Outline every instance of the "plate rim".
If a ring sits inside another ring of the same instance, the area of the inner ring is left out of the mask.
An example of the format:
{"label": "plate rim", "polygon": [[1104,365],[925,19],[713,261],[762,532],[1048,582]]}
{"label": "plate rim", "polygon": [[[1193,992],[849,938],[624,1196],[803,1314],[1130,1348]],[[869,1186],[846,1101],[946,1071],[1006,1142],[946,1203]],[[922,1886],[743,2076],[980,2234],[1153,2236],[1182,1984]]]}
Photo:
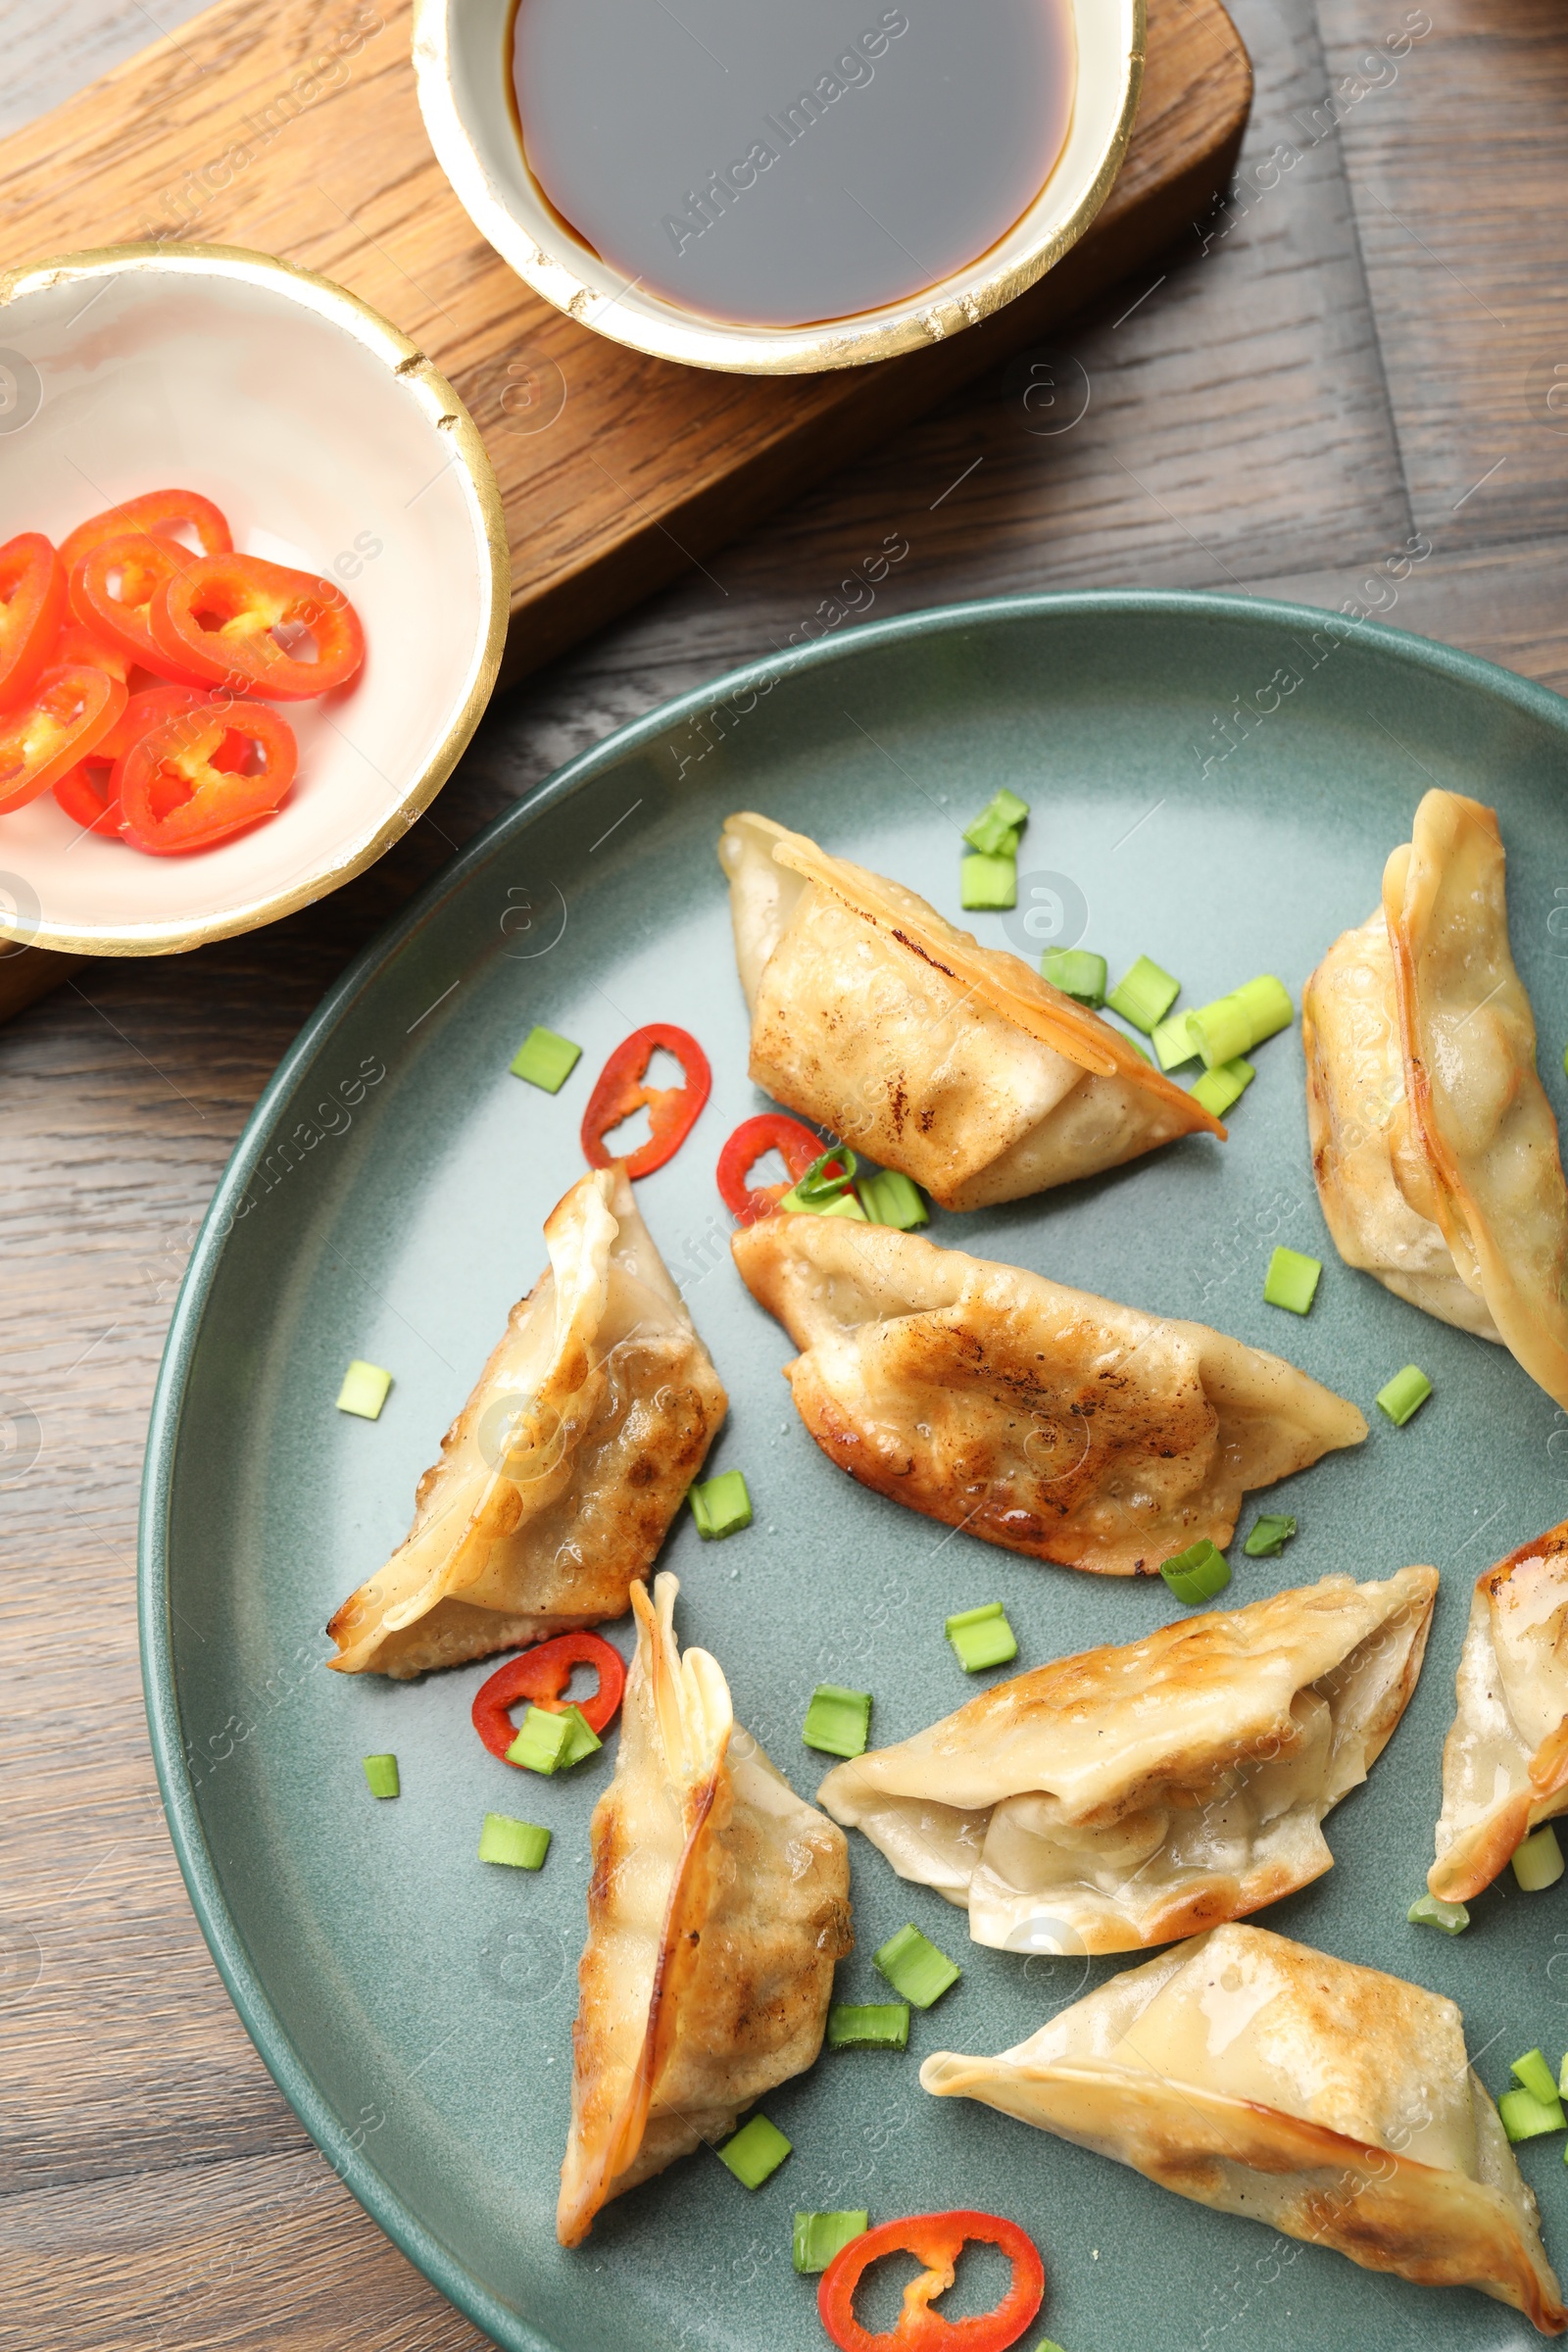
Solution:
{"label": "plate rim", "polygon": [[350,961],[286,1049],[234,1144],[205,1210],[171,1319],[149,1416],[138,1524],[137,1610],[144,1705],[161,1800],[180,1873],[199,1927],[236,2012],[276,2086],[333,2172],[399,2249],[445,2297],[508,2352],[572,2352],[489,2292],[357,2146],[319,2089],[254,1966],[224,1896],[184,1764],[171,1625],[169,1539],[173,1468],[186,1379],[229,1230],[219,1228],[267,1150],[275,1106],[362,991],[390,964],[441,904],[501,849],[621,755],[735,694],[907,637],[1030,618],[1143,615],[1271,623],[1315,629],[1330,620],[1344,641],[1376,629],[1372,644],[1414,665],[1479,688],[1557,730],[1568,752],[1568,698],[1485,658],[1379,621],[1291,601],[1206,591],[1103,589],[1022,593],[923,608],[736,666],[626,722],[560,766],[481,828]]}

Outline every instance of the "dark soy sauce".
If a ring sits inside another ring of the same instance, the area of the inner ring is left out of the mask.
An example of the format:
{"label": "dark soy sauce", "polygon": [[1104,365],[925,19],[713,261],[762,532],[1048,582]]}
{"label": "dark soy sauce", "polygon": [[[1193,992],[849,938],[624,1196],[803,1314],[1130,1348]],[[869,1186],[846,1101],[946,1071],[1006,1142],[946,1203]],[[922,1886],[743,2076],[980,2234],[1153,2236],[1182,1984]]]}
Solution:
{"label": "dark soy sauce", "polygon": [[513,42],[514,84],[527,161],[539,187],[563,220],[617,273],[688,309],[737,323],[789,326],[846,318],[912,297],[976,261],[1011,227],[1040,191],[1059,156],[1070,123],[1076,67],[1070,0],[517,0]]}

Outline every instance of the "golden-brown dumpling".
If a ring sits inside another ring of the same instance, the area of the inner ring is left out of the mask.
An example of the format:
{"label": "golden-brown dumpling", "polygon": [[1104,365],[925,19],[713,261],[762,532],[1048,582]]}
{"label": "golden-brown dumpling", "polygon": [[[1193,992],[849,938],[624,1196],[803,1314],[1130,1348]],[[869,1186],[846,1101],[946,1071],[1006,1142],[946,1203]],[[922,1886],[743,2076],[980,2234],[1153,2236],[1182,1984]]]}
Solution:
{"label": "golden-brown dumpling", "polygon": [[728,2136],[745,2107],[815,2062],[823,2038],[835,1963],[852,1949],[846,1838],[835,1826],[795,1794],[756,1742],[733,1723],[729,1690],[716,1661],[698,1648],[679,1653],[671,1625],[678,1581],[666,1571],[656,1579],[653,1602],[640,1585],[631,1592],[639,1638],[625,1691],[615,1775],[593,1811],[588,1942],[580,1964],[570,2134],[562,2172],[557,2233],[565,2246],[581,2243],[601,2207],[697,2147]]}
{"label": "golden-brown dumpling", "polygon": [[1201,1537],[1229,1544],[1245,1490],[1266,1487],[1367,1436],[1359,1409],[1285,1362],[1199,1324],[1157,1317],[891,1229],[786,1210],[734,1234],[732,1252],[753,1296],[782,1322],[802,1353],[786,1369],[798,1410],[817,1445],[862,1484],[920,1512],[1017,1552],[1104,1575],[1157,1574],[1161,1563]]}
{"label": "golden-brown dumpling", "polygon": [[1568,1521],[1515,1550],[1477,1581],[1456,1680],[1456,1713],[1444,1749],[1442,1813],[1437,1828],[1437,1858],[1427,1878],[1430,1891],[1444,1901],[1465,1902],[1492,1883],[1532,1828],[1568,1810]]}
{"label": "golden-brown dumpling", "polygon": [[381,1571],[343,1603],[327,1627],[339,1645],[335,1669],[406,1677],[623,1615],[632,1586],[644,1579],[725,1413],[726,1394],[636,1207],[624,1170],[617,1166],[583,1176],[559,1203],[544,1227],[551,1268],[510,1316],[506,1332],[417,1491],[411,1534]]}
{"label": "golden-brown dumpling", "polygon": [[1276,1901],[1334,1867],[1320,1822],[1367,1775],[1403,1714],[1420,1671],[1439,1578],[1433,1568],[1412,1566],[1382,1583],[1356,1584],[1342,1574],[1231,1610],[1181,1620],[1125,1645],[1093,1649],[1002,1682],[917,1737],[837,1766],[818,1788],[818,1801],[842,1826],[858,1829],[906,1879],[931,1886],[967,1912],[973,1941],[1015,1951],[1119,1952],[1172,1940]]}
{"label": "golden-brown dumpling", "polygon": [[1394,850],[1385,868],[1382,910],[1335,944],[1303,993],[1303,1040],[1314,1173],[1326,1219],[1343,1257],[1444,1321],[1505,1344],[1525,1370],[1559,1403],[1568,1405],[1568,1203],[1554,1114],[1537,1074],[1535,1021],[1508,946],[1504,855],[1494,811],[1460,795],[1435,788],[1418,805],[1411,842]]}
{"label": "golden-brown dumpling", "polygon": [[1226,1133],[1189,1093],[1156,1071],[1122,1035],[1007,952],[982,948],[905,887],[823,852],[816,844],[758,814],[738,814],[726,822],[718,854],[729,878],[738,967],[753,1021],[749,1074],[778,1101],[924,1186],[945,1208],[965,1209],[1005,1201],[1119,1164],[1188,1132]]}
{"label": "golden-brown dumpling", "polygon": [[1434,2286],[1470,2285],[1513,2307],[1549,2334],[1568,2327],[1560,2287],[1544,2252],[1535,2198],[1521,2177],[1496,2111],[1467,2059],[1462,2015],[1451,1999],[1244,1924],[1227,1924],[1121,1974],[996,2059],[936,2053],[920,2067],[921,2085],[938,2096],[966,2096],[1132,2168],[1179,2194],[1345,2254],[1361,2266]]}

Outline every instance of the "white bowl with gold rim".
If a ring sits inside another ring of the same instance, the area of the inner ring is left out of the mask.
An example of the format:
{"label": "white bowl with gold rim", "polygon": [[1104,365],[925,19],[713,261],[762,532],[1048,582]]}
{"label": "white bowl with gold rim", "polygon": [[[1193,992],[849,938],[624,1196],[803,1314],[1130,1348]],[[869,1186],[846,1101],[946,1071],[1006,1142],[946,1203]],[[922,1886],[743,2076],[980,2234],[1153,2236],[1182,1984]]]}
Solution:
{"label": "white bowl with gold rim", "polygon": [[[509,266],[540,295],[582,323],[640,351],[689,365],[750,374],[808,372],[865,364],[943,340],[1011,301],[1054,266],[1088,228],[1109,191],[1130,137],[1143,73],[1146,0],[1061,0],[1077,51],[1071,118],[1059,156],[1030,203],[976,259],[904,297],[849,316],[783,327],[739,322],[684,305],[612,266],[564,217],[530,168],[520,134],[512,75],[513,30],[518,0],[415,0],[414,59],[421,112],[437,158],[471,220]],[[611,54],[603,62],[607,82],[627,65]],[[947,160],[936,152],[928,168],[940,177]],[[663,12],[686,30],[690,17]]]}
{"label": "white bowl with gold rim", "polygon": [[203,853],[156,858],[77,827],[49,793],[0,820],[0,938],[81,954],[147,955],[185,949],[263,924],[318,898],[372,863],[434,799],[474,730],[496,680],[510,607],[510,567],[500,493],[476,428],[445,379],[403,334],[342,288],[268,256],[220,247],[145,245],[83,253],[0,273],[0,541],[35,529],[55,540],[106,506],[162,486],[200,490],[226,514],[236,548],[338,580],[364,621],[367,651],[361,673],[333,694],[285,707],[299,744],[298,781],[276,817]]}

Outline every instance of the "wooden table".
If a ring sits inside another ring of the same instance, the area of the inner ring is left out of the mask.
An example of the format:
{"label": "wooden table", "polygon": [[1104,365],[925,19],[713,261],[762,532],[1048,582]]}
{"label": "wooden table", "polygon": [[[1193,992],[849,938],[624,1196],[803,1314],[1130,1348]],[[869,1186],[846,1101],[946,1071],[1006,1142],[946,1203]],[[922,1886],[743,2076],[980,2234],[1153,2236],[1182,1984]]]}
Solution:
{"label": "wooden table", "polygon": [[[495,709],[458,777],[403,845],[357,885],[271,933],[174,960],[99,965],[0,1032],[2,1389],[21,1446],[0,1467],[0,1611],[7,1681],[0,1715],[8,1849],[0,1915],[0,2345],[29,2352],[455,2352],[482,2341],[414,2272],[329,2175],[267,2078],[205,1953],[163,1829],[141,1711],[134,1614],[135,1512],[145,1420],[169,1313],[194,1230],[226,1153],[279,1054],[344,961],[455,846],[566,757],[677,689],[791,637],[890,530],[909,541],[875,613],[1020,588],[1156,583],[1284,594],[1334,607],[1406,542],[1430,543],[1389,616],[1568,690],[1568,417],[1545,405],[1555,366],[1568,383],[1568,238],[1560,198],[1568,94],[1568,28],[1559,0],[1445,0],[1440,24],[1399,0],[1231,0],[1258,71],[1258,99],[1234,204],[1060,343],[1088,374],[1089,410],[1069,433],[1039,439],[1002,382],[975,388]],[[135,0],[15,1],[2,84],[41,109],[153,26]]]}

